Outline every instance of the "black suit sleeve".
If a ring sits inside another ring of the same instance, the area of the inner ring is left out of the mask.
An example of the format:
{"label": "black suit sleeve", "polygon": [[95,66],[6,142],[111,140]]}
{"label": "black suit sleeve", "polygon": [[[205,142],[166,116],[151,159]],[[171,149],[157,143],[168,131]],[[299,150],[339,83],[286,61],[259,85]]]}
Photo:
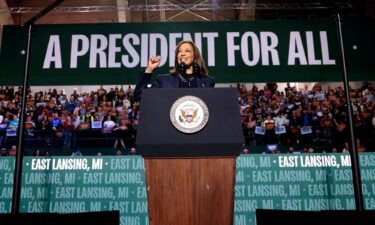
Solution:
{"label": "black suit sleeve", "polygon": [[134,101],[140,101],[142,92],[143,89],[147,88],[147,85],[150,81],[152,76],[153,75],[149,73],[145,73],[144,71],[141,71],[139,77],[139,79],[136,85],[134,92]]}

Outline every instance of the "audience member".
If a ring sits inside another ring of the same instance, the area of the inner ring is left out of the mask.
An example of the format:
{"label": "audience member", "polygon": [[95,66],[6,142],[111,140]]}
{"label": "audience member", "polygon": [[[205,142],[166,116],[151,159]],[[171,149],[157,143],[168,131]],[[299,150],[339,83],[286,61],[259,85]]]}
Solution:
{"label": "audience member", "polygon": [[13,145],[10,150],[9,152],[9,156],[16,156],[17,154],[17,146],[15,145]]}
{"label": "audience member", "polygon": [[2,148],[1,151],[1,156],[7,156],[8,154],[6,148]]}
{"label": "audience member", "polygon": [[130,151],[130,155],[137,155],[137,151],[135,147],[131,147]]}
{"label": "audience member", "polygon": [[115,155],[118,156],[122,155],[123,153],[122,149],[121,148],[117,148],[115,152]]}

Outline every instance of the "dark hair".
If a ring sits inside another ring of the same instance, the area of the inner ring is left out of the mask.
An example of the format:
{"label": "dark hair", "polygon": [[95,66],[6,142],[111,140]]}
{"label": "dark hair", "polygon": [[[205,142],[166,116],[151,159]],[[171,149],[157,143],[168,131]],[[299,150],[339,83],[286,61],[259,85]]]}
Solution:
{"label": "dark hair", "polygon": [[208,76],[208,70],[205,66],[205,63],[198,48],[197,47],[192,41],[184,40],[185,41],[181,41],[176,47],[175,52],[175,64],[173,69],[169,72],[174,75],[178,74],[178,61],[177,59],[178,51],[181,45],[186,43],[191,45],[193,47],[194,53],[194,61],[193,63],[198,65],[200,68],[200,72],[202,76]]}

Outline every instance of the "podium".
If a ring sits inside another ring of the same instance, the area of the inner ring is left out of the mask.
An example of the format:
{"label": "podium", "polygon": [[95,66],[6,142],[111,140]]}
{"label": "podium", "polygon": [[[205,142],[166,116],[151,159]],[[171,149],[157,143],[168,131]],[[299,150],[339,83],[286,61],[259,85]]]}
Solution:
{"label": "podium", "polygon": [[[232,88],[195,88],[193,89],[147,89],[143,91],[140,118],[140,122],[137,133],[137,146],[145,160],[147,193],[150,225],[229,225],[233,224],[235,169],[236,158],[239,154],[244,141],[241,124],[236,90]],[[175,128],[171,121],[170,114],[172,106],[178,99],[185,96],[194,96],[202,100],[206,104],[209,114],[207,123],[203,129],[195,133],[184,133]]]}

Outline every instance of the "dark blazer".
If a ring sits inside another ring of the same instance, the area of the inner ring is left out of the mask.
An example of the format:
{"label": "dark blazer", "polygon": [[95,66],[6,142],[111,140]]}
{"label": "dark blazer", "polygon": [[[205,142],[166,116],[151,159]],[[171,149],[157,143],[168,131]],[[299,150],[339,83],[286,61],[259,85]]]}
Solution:
{"label": "dark blazer", "polygon": [[[178,88],[179,86],[179,77],[175,75],[169,74],[165,74],[163,75],[159,75],[156,80],[154,84],[151,86],[154,88]],[[143,88],[147,88],[147,84],[151,81],[152,74],[146,73],[143,70],[140,74],[140,76],[135,88],[134,93],[134,100],[136,101],[140,101],[141,96]],[[207,77],[198,77],[197,80],[198,84],[198,88],[207,88],[214,87],[215,85],[215,80],[214,78],[210,76],[205,76]]]}

